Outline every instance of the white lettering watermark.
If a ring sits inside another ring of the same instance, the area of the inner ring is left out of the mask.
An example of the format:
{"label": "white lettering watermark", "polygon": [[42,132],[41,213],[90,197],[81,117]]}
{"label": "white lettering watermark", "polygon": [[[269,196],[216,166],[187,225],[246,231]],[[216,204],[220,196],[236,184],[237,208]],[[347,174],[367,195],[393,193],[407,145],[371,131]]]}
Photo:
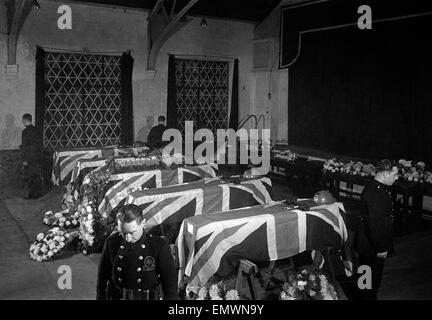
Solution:
{"label": "white lettering watermark", "polygon": [[62,15],[58,18],[57,25],[60,30],[62,30],[66,29],[71,30],[72,28],[72,10],[70,6],[66,5],[62,5],[58,7],[57,13]]}
{"label": "white lettering watermark", "polygon": [[66,265],[62,265],[58,267],[57,273],[62,275],[58,278],[57,284],[59,289],[63,290],[68,289],[66,290],[71,290],[72,288],[72,271],[70,266]]}
{"label": "white lettering watermark", "polygon": [[359,14],[363,14],[359,17],[357,24],[359,29],[361,30],[368,29],[372,29],[372,10],[370,6],[366,5],[361,5],[358,9],[357,13]]}
{"label": "white lettering watermark", "polygon": [[[265,175],[269,172],[270,166],[270,129],[239,129],[237,132],[232,129],[218,129],[216,133],[216,140],[212,131],[208,129],[199,129],[194,134],[193,125],[193,121],[186,121],[184,138],[185,164],[202,163],[208,163],[215,162],[219,164],[226,164],[226,157],[229,164],[252,164],[255,175]],[[162,140],[168,142],[162,153],[163,157],[177,164],[181,163],[182,159],[174,155],[177,154],[183,154],[183,138],[181,132],[176,129],[168,129],[163,132]],[[237,161],[237,147],[239,147],[240,159],[239,163]],[[194,142],[201,142],[195,149]],[[216,152],[215,149],[215,139],[216,141]]]}
{"label": "white lettering watermark", "polygon": [[358,267],[358,271],[356,271],[360,274],[362,274],[359,278],[357,282],[358,288],[361,290],[368,289],[372,289],[372,271],[370,266],[366,265],[362,265]]}

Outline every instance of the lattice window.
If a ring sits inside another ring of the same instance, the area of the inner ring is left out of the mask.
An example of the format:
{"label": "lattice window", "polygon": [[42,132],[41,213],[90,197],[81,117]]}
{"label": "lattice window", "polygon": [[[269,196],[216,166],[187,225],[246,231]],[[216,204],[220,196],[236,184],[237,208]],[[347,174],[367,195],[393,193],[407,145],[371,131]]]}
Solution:
{"label": "lattice window", "polygon": [[120,57],[116,56],[91,55],[48,52],[45,56],[44,64],[45,72],[45,102],[43,115],[44,119],[44,147],[50,150],[69,147],[106,146],[121,143],[121,106]]}
{"label": "lattice window", "polygon": [[194,121],[194,127],[208,128],[214,132],[218,129],[228,129],[228,107],[229,85],[229,62],[219,61],[211,61],[180,59],[175,59],[176,94],[177,116],[178,127],[183,133],[185,121],[189,120]]}

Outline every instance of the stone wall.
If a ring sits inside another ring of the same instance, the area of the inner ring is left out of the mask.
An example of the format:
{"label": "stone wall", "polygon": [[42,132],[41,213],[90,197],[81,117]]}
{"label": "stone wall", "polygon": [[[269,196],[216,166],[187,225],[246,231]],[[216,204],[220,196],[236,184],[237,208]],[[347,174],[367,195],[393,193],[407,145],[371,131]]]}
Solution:
{"label": "stone wall", "polygon": [[57,26],[59,2],[39,0],[40,9],[32,11],[25,22],[18,40],[17,55],[17,63],[19,67],[19,75],[15,78],[7,78],[5,73],[7,60],[7,36],[0,33],[0,149],[16,149],[20,143],[20,133],[22,129],[21,118],[24,113],[35,114],[35,59],[36,45],[46,48],[92,52],[97,53],[120,53],[130,49],[134,60],[133,83],[134,128],[136,139],[140,131],[145,133],[152,124],[151,117],[156,123],[158,115],[166,113],[167,93],[168,54],[201,55],[234,58],[239,59],[239,118],[250,112],[251,94],[252,44],[254,25],[250,23],[212,19],[207,19],[208,26],[204,28],[200,26],[200,18],[195,18],[175,34],[162,46],[156,62],[156,76],[150,80],[146,75],[147,47],[147,12],[83,4],[68,3],[72,9],[72,30],[60,30]]}
{"label": "stone wall", "polygon": [[0,199],[2,198],[3,194],[7,192],[11,189],[20,189],[24,187],[24,180],[21,174],[21,163],[22,163],[20,150],[0,150]]}

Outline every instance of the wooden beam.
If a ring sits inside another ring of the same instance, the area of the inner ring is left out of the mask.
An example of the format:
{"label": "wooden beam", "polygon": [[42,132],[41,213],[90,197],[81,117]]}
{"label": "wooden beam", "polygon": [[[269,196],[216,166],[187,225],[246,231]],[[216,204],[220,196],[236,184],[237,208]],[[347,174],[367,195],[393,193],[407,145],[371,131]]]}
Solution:
{"label": "wooden beam", "polygon": [[170,19],[168,15],[164,4],[162,4],[161,7],[161,12],[163,17],[166,24],[168,25],[170,21]]}
{"label": "wooden beam", "polygon": [[[190,0],[175,17],[171,19],[169,23],[152,43],[149,53],[147,63],[147,70],[154,70],[156,62],[157,55],[164,42],[172,35],[175,28],[179,26],[180,21],[192,7],[194,5],[199,1],[197,0]],[[148,22],[151,23],[151,21]]]}
{"label": "wooden beam", "polygon": [[157,2],[150,13],[147,19],[148,20],[149,20],[159,12],[160,10],[161,5],[163,4],[165,0],[158,0]]}
{"label": "wooden beam", "polygon": [[8,10],[5,1],[1,1],[0,4],[0,33],[3,34],[8,34],[9,32],[8,16],[7,12]]}
{"label": "wooden beam", "polygon": [[17,41],[22,27],[27,17],[32,9],[32,0],[14,0],[14,12],[10,15],[11,21],[10,28],[8,36],[8,65],[16,65],[16,59]]}
{"label": "wooden beam", "polygon": [[176,4],[176,1],[178,0],[174,0],[173,3],[170,14],[170,18],[171,17],[173,16]]}

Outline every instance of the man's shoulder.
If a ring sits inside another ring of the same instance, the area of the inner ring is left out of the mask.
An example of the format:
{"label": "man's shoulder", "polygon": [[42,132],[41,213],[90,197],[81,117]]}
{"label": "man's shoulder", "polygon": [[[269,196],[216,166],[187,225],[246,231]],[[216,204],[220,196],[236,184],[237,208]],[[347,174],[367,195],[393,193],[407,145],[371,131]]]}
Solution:
{"label": "man's shoulder", "polygon": [[168,243],[165,239],[159,236],[151,235],[151,233],[148,237],[148,242],[156,247],[160,247]]}

